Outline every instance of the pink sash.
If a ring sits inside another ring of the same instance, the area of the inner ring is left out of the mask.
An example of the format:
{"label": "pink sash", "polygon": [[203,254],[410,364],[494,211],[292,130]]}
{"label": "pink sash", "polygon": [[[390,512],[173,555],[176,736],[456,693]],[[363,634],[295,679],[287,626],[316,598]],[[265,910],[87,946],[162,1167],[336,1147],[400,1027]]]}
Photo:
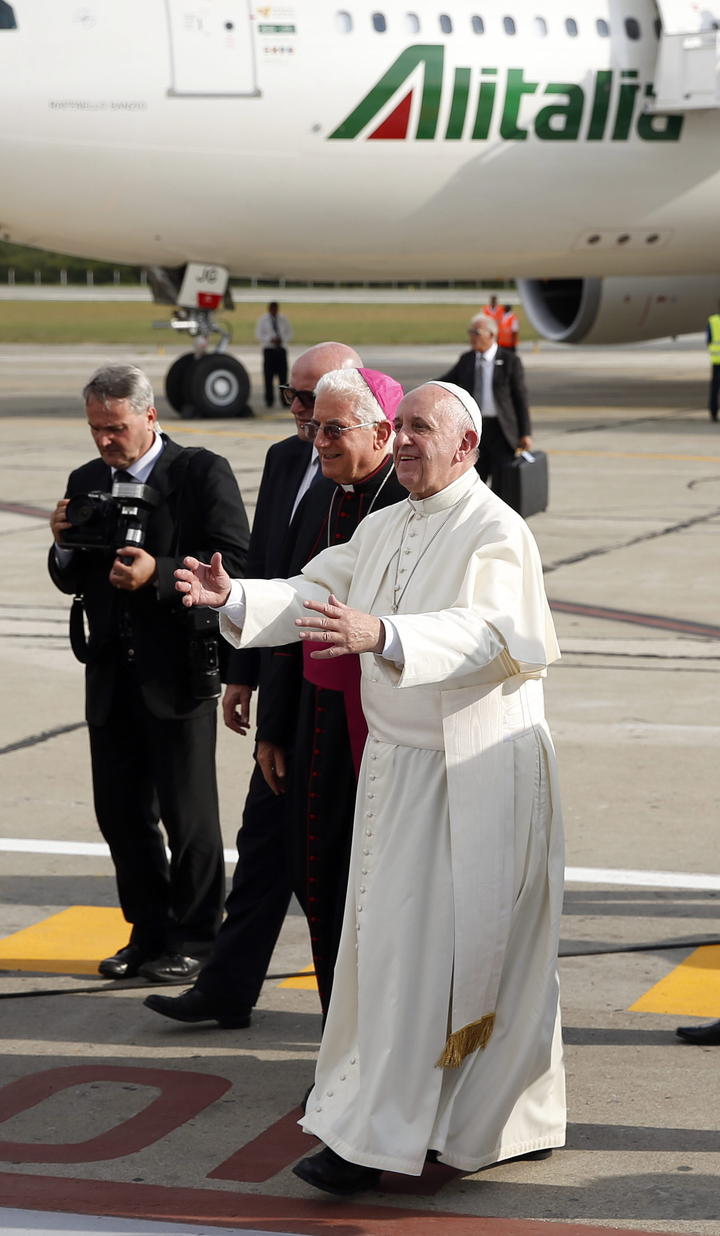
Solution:
{"label": "pink sash", "polygon": [[354,769],[357,778],[367,735],[367,726],[361,705],[360,686],[361,673],[359,656],[354,653],[337,658],[317,660],[310,657],[312,651],[327,649],[327,644],[315,641],[305,641],[303,645],[303,676],[315,686],[341,692],[343,695]]}

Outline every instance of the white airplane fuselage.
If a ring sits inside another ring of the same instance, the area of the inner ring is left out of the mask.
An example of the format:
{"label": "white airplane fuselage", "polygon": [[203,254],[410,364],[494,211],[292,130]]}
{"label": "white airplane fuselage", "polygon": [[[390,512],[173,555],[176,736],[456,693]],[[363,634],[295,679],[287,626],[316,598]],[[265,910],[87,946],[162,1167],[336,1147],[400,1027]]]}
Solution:
{"label": "white airplane fuselage", "polygon": [[[11,0],[16,28],[0,29],[0,235],[13,241],[111,261],[171,267],[194,261],[217,263],[239,276],[333,279],[473,279],[517,276],[542,278],[709,274],[717,271],[720,248],[720,110],[708,110],[645,115],[658,58],[657,5],[646,0],[508,5],[517,33],[507,33],[496,5],[455,2],[444,15],[431,3],[339,6],[322,0],[267,5],[235,0],[122,0]],[[578,34],[569,36],[564,23],[574,10]],[[625,20],[636,21],[641,37],[628,37]],[[386,31],[372,28],[377,12],[386,18]],[[609,22],[610,38],[598,35],[597,21]],[[352,30],[340,30],[343,12],[352,18]],[[538,33],[536,13],[546,21],[547,34]],[[479,13],[485,30],[474,31]]]}

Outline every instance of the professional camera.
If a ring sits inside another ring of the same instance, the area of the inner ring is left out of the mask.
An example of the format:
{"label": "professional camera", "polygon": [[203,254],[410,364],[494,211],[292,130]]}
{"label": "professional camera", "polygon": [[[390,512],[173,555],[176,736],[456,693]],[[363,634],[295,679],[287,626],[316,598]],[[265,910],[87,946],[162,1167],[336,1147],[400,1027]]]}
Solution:
{"label": "professional camera", "polygon": [[150,486],[133,481],[115,480],[111,493],[94,491],[71,498],[66,509],[65,519],[73,526],[63,531],[61,540],[63,547],[100,550],[112,552],[126,545],[144,547],[149,513],[160,504],[160,494]]}
{"label": "professional camera", "polygon": [[219,646],[219,629],[218,618],[213,609],[194,608],[182,611],[182,616],[189,638],[187,654],[188,684],[190,695],[199,700],[218,698],[222,691]]}

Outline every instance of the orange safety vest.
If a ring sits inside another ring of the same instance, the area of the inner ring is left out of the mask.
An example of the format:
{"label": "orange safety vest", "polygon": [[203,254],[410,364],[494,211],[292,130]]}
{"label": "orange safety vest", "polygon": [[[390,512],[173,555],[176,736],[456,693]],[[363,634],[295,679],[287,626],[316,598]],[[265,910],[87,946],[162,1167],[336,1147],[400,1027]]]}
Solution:
{"label": "orange safety vest", "polygon": [[514,335],[518,330],[519,323],[516,313],[512,312],[504,312],[502,318],[498,320],[498,345],[502,347],[511,347],[514,343]]}
{"label": "orange safety vest", "polygon": [[708,318],[708,325],[710,332],[710,340],[707,346],[711,361],[713,365],[720,364],[720,314],[715,313]]}
{"label": "orange safety vest", "polygon": [[503,305],[497,305],[494,309],[488,304],[482,308],[481,313],[495,319],[499,326],[505,311]]}

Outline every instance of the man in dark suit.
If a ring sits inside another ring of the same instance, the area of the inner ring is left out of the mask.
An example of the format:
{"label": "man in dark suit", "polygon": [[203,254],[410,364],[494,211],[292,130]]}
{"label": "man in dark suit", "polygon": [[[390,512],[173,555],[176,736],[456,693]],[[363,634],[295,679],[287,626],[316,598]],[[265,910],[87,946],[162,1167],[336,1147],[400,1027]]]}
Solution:
{"label": "man in dark suit", "polygon": [[[217,1021],[223,1028],[248,1026],[289,904],[292,889],[289,863],[286,809],[287,748],[284,742],[262,736],[263,699],[272,665],[273,650],[232,653],[227,673],[228,683],[223,701],[224,723],[242,736],[249,730],[251,694],[259,683],[258,720],[259,724],[256,759],[237,839],[238,858],[226,907],[226,915],[211,956],[190,990],[175,998],[153,993],[144,1003],[154,1011],[181,1022]],[[290,557],[306,507],[305,496],[313,499],[307,522],[313,538],[336,486],[322,478],[317,452],[302,428],[313,417],[315,385],[330,370],[362,365],[359,354],[345,344],[327,341],[305,351],[292,366],[289,385],[280,391],[295,420],[296,433],[270,447],[267,454],[254,516],[246,573],[259,578],[285,577]],[[295,716],[302,673],[287,708]]]}
{"label": "man in dark suit", "polygon": [[[212,550],[219,538],[243,574],[250,532],[238,485],[227,461],[204,448],[183,448],[158,431],[152,388],[146,376],[134,366],[110,365],[97,371],[83,391],[87,420],[100,456],[72,472],[50,521],[55,543],[49,554],[50,577],[62,592],[82,596],[90,638],[85,644],[81,611],[70,621],[73,650],[86,664],[86,717],[88,721],[96,817],[114,861],[121,908],[132,928],[129,943],[99,965],[100,974],[116,980],[140,974],[154,981],[183,981],[197,974],[220,926],[224,893],[224,865],[215,769],[216,701],[219,691],[217,630],[207,614],[189,626],[175,592],[173,571],[193,546]],[[78,525],[69,500],[96,492],[106,495],[115,489],[116,503],[97,501],[114,512],[122,505],[146,513],[118,524],[118,536],[102,535],[103,547],[81,548],[92,525]],[[172,858],[168,864],[160,819],[167,833]]]}
{"label": "man in dark suit", "polygon": [[482,412],[482,434],[476,467],[482,480],[489,481],[494,492],[503,499],[501,477],[504,466],[514,458],[516,450],[529,450],[532,446],[531,425],[522,363],[518,354],[497,346],[498,322],[484,313],[472,318],[468,329],[470,350],[462,354],[456,363],[440,380],[456,383],[474,397]]}

